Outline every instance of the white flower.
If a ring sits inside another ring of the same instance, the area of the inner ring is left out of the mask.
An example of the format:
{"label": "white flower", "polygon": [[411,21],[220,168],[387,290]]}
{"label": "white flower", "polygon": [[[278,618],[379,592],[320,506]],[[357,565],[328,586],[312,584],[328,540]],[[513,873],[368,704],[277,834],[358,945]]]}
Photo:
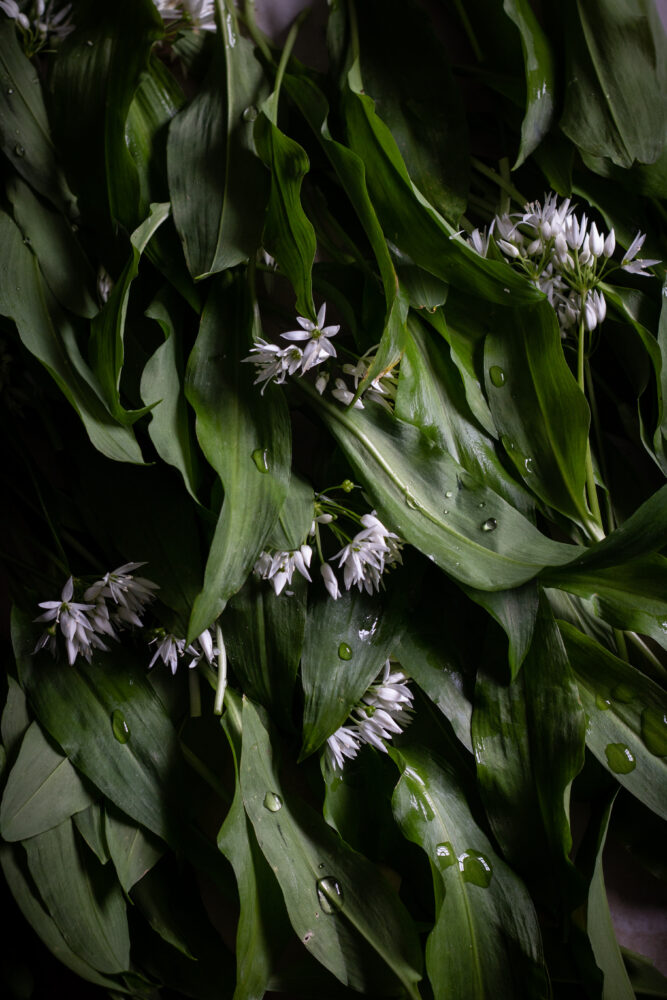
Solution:
{"label": "white flower", "polygon": [[280,335],[285,339],[291,341],[307,341],[303,351],[303,358],[301,368],[303,373],[330,357],[336,357],[336,352],[330,338],[336,335],[340,329],[339,325],[325,327],[326,304],[322,304],[318,313],[316,323],[304,317],[297,316],[297,322],[302,329],[289,331]]}
{"label": "white flower", "polygon": [[[64,585],[59,601],[48,601],[39,603],[39,607],[47,609],[44,613],[35,619],[36,622],[52,622],[59,627],[64,637],[69,664],[73,665],[79,652],[89,661],[92,654],[92,648],[108,649],[103,642],[97,637],[87,613],[96,609],[94,604],[72,602],[73,590],[73,580],[71,576]],[[48,644],[53,653],[55,646],[55,630],[53,625],[41,638],[34,652]]]}
{"label": "white flower", "polygon": [[142,627],[143,624],[139,616],[146,606],[155,596],[153,591],[159,589],[158,585],[143,577],[133,577],[132,571],[146,564],[143,562],[129,562],[109,572],[85,591],[84,600],[100,601],[109,599],[118,606],[114,611],[114,618],[121,624]]}
{"label": "white flower", "polygon": [[361,592],[364,588],[369,595],[379,588],[381,576],[386,566],[400,561],[400,541],[395,533],[389,532],[374,513],[362,516],[361,521],[363,529],[339,552],[332,558],[339,559],[339,568],[344,568],[344,584],[347,590],[356,585]]}
{"label": "white flower", "polygon": [[287,583],[291,584],[295,568],[306,579],[311,582],[311,578],[308,572],[312,556],[312,548],[305,543],[296,551],[279,551],[271,555],[266,552],[262,552],[253,569],[255,573],[263,579],[270,581],[277,596],[281,593]]}
{"label": "white flower", "polygon": [[174,675],[176,672],[179,659],[185,654],[185,639],[178,638],[169,632],[163,636],[156,636],[150,640],[149,645],[159,643],[155,652],[149,664],[149,669],[152,668],[157,659],[161,659],[171,670]]}
{"label": "white flower", "polygon": [[496,219],[494,219],[489,227],[487,232],[486,227],[481,230],[477,228],[472,231],[466,241],[481,257],[487,257],[490,240],[496,223]]}
{"label": "white flower", "polygon": [[30,22],[28,18],[20,9],[16,0],[0,0],[0,9],[10,18],[16,20],[21,27],[26,30],[29,30],[30,26]]}
{"label": "white flower", "polygon": [[357,728],[353,726],[342,726],[326,740],[326,755],[329,766],[333,769],[337,768],[342,771],[346,758],[354,758],[362,744]]}
{"label": "white flower", "polygon": [[164,22],[186,21],[196,28],[203,30],[216,31],[215,16],[215,7],[214,0],[153,0]]}
{"label": "white flower", "polygon": [[[389,412],[393,412],[391,402],[396,399],[397,379],[390,371],[379,374],[364,390],[364,397],[377,403]],[[355,365],[349,364],[343,364],[343,372],[353,378],[355,393],[366,376],[373,359],[365,355]]]}
{"label": "white flower", "polygon": [[254,363],[258,370],[258,375],[253,384],[264,383],[261,392],[263,393],[267,385],[272,381],[278,384],[284,383],[286,376],[294,374],[302,365],[303,355],[301,349],[297,347],[282,348],[259,337],[248,356],[241,363]]}
{"label": "white flower", "polygon": [[[336,378],[335,383],[335,387],[332,391],[332,396],[345,405],[348,406],[352,403],[355,393],[351,392],[342,378]],[[354,402],[353,408],[364,409],[364,405],[360,398]]]}
{"label": "white flower", "polygon": [[661,262],[659,260],[647,259],[635,259],[637,254],[641,249],[645,240],[645,235],[638,232],[624,256],[620,267],[627,272],[643,276],[652,276],[644,269],[650,266],[653,266]]}
{"label": "white flower", "polygon": [[320,571],[326,588],[331,597],[335,600],[341,595],[341,593],[337,579],[333,570],[327,562],[323,562],[320,567]]}

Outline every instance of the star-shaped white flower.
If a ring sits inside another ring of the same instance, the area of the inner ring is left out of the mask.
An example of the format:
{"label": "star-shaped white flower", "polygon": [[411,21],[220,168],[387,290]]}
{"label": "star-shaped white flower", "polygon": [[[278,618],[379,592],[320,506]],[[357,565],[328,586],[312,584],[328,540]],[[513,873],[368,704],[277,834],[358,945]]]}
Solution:
{"label": "star-shaped white flower", "polygon": [[305,317],[297,316],[297,322],[301,329],[289,331],[280,335],[285,339],[291,341],[307,341],[303,351],[303,357],[301,367],[303,373],[330,357],[336,357],[336,351],[330,339],[338,333],[340,325],[324,326],[327,305],[323,303],[318,313],[316,323]]}

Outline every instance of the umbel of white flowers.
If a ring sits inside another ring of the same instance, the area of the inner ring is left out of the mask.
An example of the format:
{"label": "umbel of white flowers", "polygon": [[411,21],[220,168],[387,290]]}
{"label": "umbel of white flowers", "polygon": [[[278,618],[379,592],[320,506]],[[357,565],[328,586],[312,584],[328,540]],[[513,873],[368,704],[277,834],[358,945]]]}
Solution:
{"label": "umbel of white flowers", "polygon": [[72,3],[63,4],[55,0],[30,0],[19,3],[14,0],[0,0],[0,9],[8,17],[14,20],[24,37],[27,48],[34,52],[42,48],[49,39],[62,39],[74,30],[74,25],[70,22]]}
{"label": "umbel of white flowers", "polygon": [[216,31],[215,14],[215,0],[154,0],[155,5],[164,23],[183,22],[195,28],[206,31]]}
{"label": "umbel of white flowers", "polygon": [[598,286],[613,270],[620,269],[639,276],[650,276],[649,267],[659,264],[658,260],[637,258],[646,237],[639,231],[618,265],[612,258],[616,248],[616,239],[613,227],[607,235],[599,230],[595,222],[589,224],[586,214],[577,217],[569,197],[559,203],[557,193],[551,192],[542,203],[536,201],[526,204],[521,212],[496,216],[487,230],[474,230],[467,241],[477,253],[487,257],[492,239],[508,261],[524,272],[545,295],[556,311],[563,333],[583,321],[586,330],[591,331],[605,319],[607,302]]}
{"label": "umbel of white flowers", "polygon": [[[360,516],[361,529],[344,547],[331,558],[338,561],[338,567],[343,570],[343,585],[348,590],[353,586],[370,594],[379,590],[382,576],[386,569],[401,562],[401,541],[397,535],[386,528],[374,512]],[[311,583],[309,569],[312,557],[312,547],[304,543],[297,551],[262,552],[254,567],[254,572],[261,578],[270,582],[278,596],[291,581],[295,570]],[[320,570],[325,587],[332,598],[336,599],[342,594],[338,579],[329,562],[322,560]],[[331,514],[320,514],[314,520],[311,534],[315,533],[317,524],[326,524],[331,522]]]}
{"label": "umbel of white flowers", "polygon": [[381,674],[365,693],[349,715],[344,725],[340,727],[327,739],[325,754],[329,765],[334,769],[342,770],[346,759],[354,758],[362,745],[369,744],[386,753],[385,741],[402,732],[406,725],[410,722],[413,696],[406,682],[406,675],[387,659]]}

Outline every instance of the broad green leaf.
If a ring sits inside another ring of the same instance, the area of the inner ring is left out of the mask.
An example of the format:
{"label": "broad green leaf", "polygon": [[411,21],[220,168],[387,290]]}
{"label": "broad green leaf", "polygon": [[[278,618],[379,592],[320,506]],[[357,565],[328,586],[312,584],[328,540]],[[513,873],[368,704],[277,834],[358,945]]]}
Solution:
{"label": "broad green leaf", "polygon": [[147,407],[129,412],[122,404],[120,397],[120,382],[124,356],[125,323],[131,286],[138,273],[140,258],[154,234],[170,214],[170,204],[151,204],[149,215],[131,235],[131,257],[113,288],[106,303],[91,323],[90,350],[91,365],[96,373],[110,411],[119,422],[131,424],[148,411]]}
{"label": "broad green leaf", "polygon": [[657,555],[627,562],[611,568],[575,571],[572,575],[548,577],[548,584],[557,586],[569,592],[591,600],[596,613],[604,620],[616,628],[638,632],[650,636],[667,650],[667,560]]}
{"label": "broad green leaf", "polygon": [[203,315],[198,337],[188,363],[186,379],[186,395],[197,415],[197,435],[204,454],[222,480],[225,496],[207,562],[203,588],[195,603],[189,627],[191,637],[197,636],[219,616],[230,596],[239,591],[261,551],[284,503],[289,484],[291,438],[286,404],[279,388],[270,386],[264,394],[254,385],[252,368],[243,362],[251,346],[252,313],[243,273],[227,281],[221,279],[213,287]]}
{"label": "broad green leaf", "polygon": [[252,43],[238,33],[232,15],[220,4],[221,16],[226,26],[213,37],[214,53],[207,77],[197,95],[174,119],[170,127],[167,148],[169,183],[175,221],[190,272],[195,279],[200,279],[254,257],[260,242],[267,188],[265,173],[255,154],[253,140],[253,122],[257,116],[257,106],[266,94],[261,66],[255,56]]}
{"label": "broad green leaf", "polygon": [[29,869],[42,898],[62,935],[76,954],[100,973],[120,973],[130,968],[130,941],[124,897],[112,870],[101,865],[91,852],[77,841],[72,821],[68,819],[60,825],[25,842]]}
{"label": "broad green leaf", "polygon": [[301,656],[306,622],[306,581],[301,578],[295,579],[289,589],[293,591],[289,596],[283,593],[277,596],[268,582],[256,579],[253,575],[227,605],[222,622],[223,634],[229,662],[244,692],[267,708],[274,717],[290,720],[295,681]]}
{"label": "broad green leaf", "polygon": [[13,19],[3,16],[0,25],[0,148],[21,176],[37,191],[59,208],[68,211],[74,211],[74,199],[58,164],[36,66],[24,54]]}
{"label": "broad green leaf", "polygon": [[246,700],[243,709],[243,744],[240,769],[244,803],[261,849],[279,881],[293,928],[309,952],[343,983],[363,992],[371,990],[384,996],[400,995],[400,983],[411,998],[419,998],[416,984],[420,977],[421,955],[416,931],[406,910],[379,870],[366,859],[350,849],[316,812],[283,786],[278,775],[277,740],[270,735],[253,704]]}
{"label": "broad green leaf", "polygon": [[237,970],[234,1000],[263,1000],[270,978],[290,933],[289,921],[277,881],[258,845],[253,828],[244,808],[238,769],[238,761],[241,750],[241,701],[230,691],[226,698],[226,712],[222,724],[227,734],[234,758],[236,781],[233,801],[218,834],[217,845],[234,869],[240,902],[240,912],[236,938],[236,956]]}
{"label": "broad green leaf", "polygon": [[164,336],[164,343],[157,348],[145,365],[141,379],[141,394],[144,405],[153,407],[148,432],[159,456],[166,462],[178,469],[191,496],[197,501],[197,487],[199,479],[198,458],[194,436],[190,428],[188,409],[184,393],[184,368],[182,340],[180,330],[182,315],[173,296],[166,291],[157,296],[146,311],[146,315],[158,323]]}
{"label": "broad green leaf", "polygon": [[545,968],[537,916],[525,886],[494,850],[490,841],[473,817],[469,804],[454,771],[443,761],[436,761],[424,747],[389,750],[401,773],[392,801],[395,815],[406,838],[419,845],[427,854],[433,873],[436,919],[426,945],[426,965],[435,1000],[463,996],[471,1000],[535,998],[548,996],[548,980]]}
{"label": "broad green leaf", "polygon": [[336,407],[305,386],[314,406],[337,441],[382,516],[400,536],[423,552],[455,580],[485,590],[499,590],[518,585],[532,578],[543,565],[567,563],[577,555],[577,548],[552,541],[544,536],[524,517],[497,494],[472,476],[417,429],[369,405],[362,411]]}
{"label": "broad green leaf", "polygon": [[667,84],[667,41],[655,5],[648,0],[629,4],[624,0],[577,0],[567,26],[568,61],[562,129],[582,149],[596,156],[606,156],[621,167],[629,168],[635,160],[646,163],[653,163],[663,150],[667,128],[667,109],[663,98]]}
{"label": "broad green leaf", "polygon": [[490,592],[467,587],[463,588],[467,595],[486,610],[495,619],[505,632],[509,641],[508,660],[512,679],[516,676],[529,650],[532,640],[538,612],[539,596],[537,586],[533,581],[522,586],[507,590]]}
{"label": "broad green leaf", "polygon": [[492,413],[506,451],[528,488],[553,508],[585,524],[590,518],[585,501],[585,457],[590,417],[587,403],[568,367],[562,352],[560,333],[554,310],[546,301],[530,309],[513,310],[503,328],[487,334],[484,354],[486,391]]}
{"label": "broad green leaf", "polygon": [[68,759],[47,740],[37,722],[33,722],[26,733],[15,763],[9,775],[0,806],[0,831],[5,839],[11,842],[26,839],[58,825],[75,813],[88,807],[93,799],[77,772]]}
{"label": "broad green leaf", "polygon": [[62,215],[43,205],[25,182],[13,177],[7,185],[7,194],[12,205],[14,216],[27,244],[38,259],[41,272],[59,303],[78,315],[90,318],[98,311],[95,290],[95,276],[91,265],[84,253],[71,226]]}
{"label": "broad green leaf", "polygon": [[11,674],[7,674],[8,691],[0,722],[0,737],[6,751],[8,760],[10,763],[18,752],[22,740],[31,722],[31,718],[28,709],[26,697],[24,691]]}
{"label": "broad green leaf", "polygon": [[35,891],[34,885],[27,872],[24,860],[19,858],[20,847],[3,844],[0,847],[0,863],[9,888],[24,916],[49,950],[56,958],[83,979],[96,984],[122,993],[126,991],[120,983],[100,973],[72,950],[54,920],[45,908]]}
{"label": "broad green leaf", "polygon": [[164,847],[157,839],[117,810],[108,809],[105,811],[104,826],[105,838],[108,846],[109,854],[115,868],[118,879],[125,893],[129,893],[133,886],[149,872],[164,853]]}
{"label": "broad green leaf", "polygon": [[[660,378],[660,388],[662,399],[667,399],[667,278],[662,289],[661,308],[658,335],[658,343],[661,357]],[[663,416],[662,420],[656,429],[653,441],[655,452],[663,472],[667,475],[667,414],[663,409]]]}
{"label": "broad green leaf", "polygon": [[299,315],[315,320],[316,314],[312,292],[312,270],[316,249],[315,231],[301,204],[301,185],[311,166],[304,148],[277,127],[277,93],[275,92],[263,103],[254,126],[254,138],[258,156],[270,172],[271,184],[262,240],[263,246],[274,258],[291,283],[296,295],[296,308]]}
{"label": "broad green leaf", "polygon": [[312,486],[296,473],[292,472],[288,493],[277,520],[267,541],[267,548],[285,551],[292,551],[298,549],[308,538],[314,516],[314,496]]}
{"label": "broad green leaf", "polygon": [[[34,625],[17,611],[13,620],[13,641],[22,681],[41,725],[59,744],[76,767],[106,796],[124,812],[172,845],[179,844],[181,835],[177,820],[177,789],[181,765],[177,736],[166,713],[145,676],[145,666],[124,648],[103,652],[89,664],[72,667],[47,661],[44,654],[31,657],[35,639]],[[121,713],[130,734],[123,744],[114,735],[113,722],[118,719],[115,712]]]}
{"label": "broad green leaf", "polygon": [[302,758],[316,751],[330,735],[344,723],[351,710],[380,672],[400,635],[402,624],[396,607],[387,606],[379,597],[354,589],[344,592],[336,601],[321,591],[310,601],[301,662],[301,677],[305,695]]}
{"label": "broad green leaf", "polygon": [[588,717],[586,744],[595,756],[628,791],[659,815],[667,819],[664,789],[667,776],[667,697],[656,683],[569,624],[560,621],[560,628],[578,684],[583,705]]}
{"label": "broad green leaf", "polygon": [[415,4],[394,0],[375,0],[370,3],[358,4],[355,9],[360,33],[361,63],[365,92],[375,100],[377,114],[389,128],[404,159],[411,180],[432,205],[449,221],[456,225],[466,206],[469,181],[469,157],[467,128],[462,101],[448,63],[447,56],[433,27],[432,19]]}
{"label": "broad green leaf", "polygon": [[489,821],[506,858],[521,873],[541,900],[554,907],[562,894],[569,902],[580,892],[580,882],[568,858],[572,844],[568,812],[569,785],[583,765],[585,721],[578,689],[564,646],[547,604],[542,602],[532,644],[518,677],[509,684],[498,681],[498,654],[488,650],[486,655],[495,669],[481,669],[478,673],[472,728],[478,780]]}
{"label": "broad green leaf", "polygon": [[52,296],[44,284],[37,260],[25,245],[20,231],[8,215],[0,211],[0,244],[4,250],[0,266],[0,313],[15,320],[23,345],[43,364],[79,415],[94,446],[107,457],[117,461],[142,463],[141,452],[131,429],[120,425],[112,416],[103,400],[101,387],[82,357],[72,328],[58,309]]}
{"label": "broad green leaf", "polygon": [[73,815],[74,826],[87,845],[96,856],[102,864],[107,864],[110,858],[104,827],[105,813],[104,807],[98,803],[92,803],[88,808]]}
{"label": "broad green leaf", "polygon": [[386,236],[423,269],[472,294],[505,305],[537,301],[541,294],[507,265],[486,259],[476,254],[414,186],[395,141],[387,127],[374,110],[374,102],[364,94],[358,64],[354,64],[348,76],[348,83],[343,92],[343,109],[349,147],[364,160],[369,193]]}
{"label": "broad green leaf", "polygon": [[142,205],[139,176],[126,140],[126,123],[131,103],[149,59],[152,44],[163,34],[162,23],[154,4],[148,0],[120,0],[116,3],[101,5],[94,0],[79,0],[75,17],[76,30],[65,39],[53,61],[50,81],[54,129],[70,182],[77,196],[84,217],[106,231],[112,219],[131,231],[139,225],[148,206]]}
{"label": "broad green leaf", "polygon": [[518,168],[534,151],[549,131],[554,117],[555,79],[555,61],[550,45],[528,0],[504,0],[503,8],[510,19],[516,24],[521,36],[526,84],[526,109],[521,128],[521,143],[514,169]]}

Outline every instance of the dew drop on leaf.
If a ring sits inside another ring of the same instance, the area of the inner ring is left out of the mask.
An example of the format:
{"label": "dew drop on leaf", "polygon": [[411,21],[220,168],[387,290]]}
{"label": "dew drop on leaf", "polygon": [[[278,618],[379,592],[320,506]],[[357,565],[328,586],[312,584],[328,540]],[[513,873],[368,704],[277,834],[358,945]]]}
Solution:
{"label": "dew drop on leaf", "polygon": [[506,377],[503,369],[498,366],[494,365],[490,367],[489,372],[490,379],[493,385],[498,388],[505,386]]}
{"label": "dew drop on leaf", "polygon": [[611,700],[602,696],[601,694],[597,694],[595,699],[595,703],[597,708],[602,711],[607,710],[611,707]]}
{"label": "dew drop on leaf", "polygon": [[633,688],[624,683],[620,683],[615,686],[611,693],[612,698],[617,701],[623,703],[628,703],[632,701],[635,696],[635,692]]}
{"label": "dew drop on leaf", "polygon": [[489,518],[481,525],[481,529],[486,532],[494,531],[497,527],[497,521],[493,518]]}
{"label": "dew drop on leaf", "polygon": [[257,119],[259,113],[257,107],[253,105],[249,105],[251,106],[246,107],[242,114],[243,121],[251,123]]}
{"label": "dew drop on leaf", "polygon": [[636,765],[635,757],[627,746],[621,743],[611,743],[606,746],[605,752],[610,770],[618,774],[626,774],[635,769]]}
{"label": "dew drop on leaf", "polygon": [[450,498],[454,495],[452,490],[449,490],[445,492],[445,497],[449,499]]}
{"label": "dew drop on leaf", "polygon": [[18,144],[14,147],[15,156],[19,157],[23,157],[25,154],[25,149],[22,145]]}
{"label": "dew drop on leaf", "polygon": [[444,842],[436,845],[436,856],[440,866],[446,868],[452,866],[457,860],[452,844],[449,842]]}
{"label": "dew drop on leaf", "polygon": [[534,470],[533,467],[533,458],[527,457],[524,462],[524,466],[527,473],[532,474]]}
{"label": "dew drop on leaf", "polygon": [[648,708],[643,710],[641,717],[641,730],[643,741],[651,754],[662,757],[667,756],[667,714],[654,709]]}
{"label": "dew drop on leaf", "polygon": [[264,449],[258,448],[253,451],[251,456],[255,465],[260,473],[266,473],[269,471],[268,452]]}
{"label": "dew drop on leaf", "polygon": [[278,812],[282,807],[283,803],[281,797],[273,791],[267,791],[264,797],[263,804],[265,808],[271,812]]}
{"label": "dew drop on leaf", "polygon": [[118,708],[111,713],[111,719],[112,731],[115,738],[119,743],[123,744],[127,743],[130,737],[130,730],[126,720],[122,712]]}
{"label": "dew drop on leaf", "polygon": [[492,869],[487,859],[482,854],[469,850],[462,852],[458,859],[459,868],[463,876],[463,880],[483,888],[487,888],[491,881],[492,875]]}
{"label": "dew drop on leaf", "polygon": [[340,643],[338,650],[338,657],[343,660],[349,660],[353,657],[353,652],[351,646],[346,643]]}
{"label": "dew drop on leaf", "polygon": [[317,880],[316,884],[317,896],[320,907],[326,914],[332,914],[340,910],[343,904],[343,894],[341,886],[335,878],[331,876],[327,876]]}

